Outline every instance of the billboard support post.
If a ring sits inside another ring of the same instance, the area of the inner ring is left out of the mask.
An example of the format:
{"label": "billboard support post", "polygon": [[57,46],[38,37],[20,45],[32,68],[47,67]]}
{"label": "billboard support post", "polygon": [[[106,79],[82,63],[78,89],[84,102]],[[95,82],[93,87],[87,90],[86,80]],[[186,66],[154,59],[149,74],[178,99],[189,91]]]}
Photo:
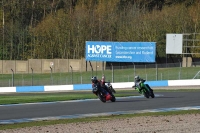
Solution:
{"label": "billboard support post", "polygon": [[112,70],[112,83],[114,83],[114,71],[113,64],[111,62]]}
{"label": "billboard support post", "polygon": [[89,61],[92,72],[91,78],[92,76],[93,78],[93,68],[91,62]]}

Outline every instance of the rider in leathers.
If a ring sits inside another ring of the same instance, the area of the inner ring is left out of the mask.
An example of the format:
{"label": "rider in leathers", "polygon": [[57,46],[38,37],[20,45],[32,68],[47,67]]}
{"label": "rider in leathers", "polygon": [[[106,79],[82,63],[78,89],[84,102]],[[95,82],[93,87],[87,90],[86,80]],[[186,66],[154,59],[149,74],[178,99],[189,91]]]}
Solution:
{"label": "rider in leathers", "polygon": [[[139,76],[135,76],[135,86],[132,87],[136,87],[135,88],[139,93],[141,93],[141,88],[140,83],[145,79],[140,78]],[[144,84],[152,91],[153,91],[148,84]]]}
{"label": "rider in leathers", "polygon": [[100,79],[99,81],[95,76],[91,78],[92,84],[92,92],[96,95],[97,95],[96,91],[97,93],[97,89],[101,89],[101,90],[104,94],[108,94],[107,93],[104,89],[106,88],[102,87],[102,83]]}
{"label": "rider in leathers", "polygon": [[106,79],[104,74],[103,73],[101,81],[101,85],[104,89],[108,91],[108,89],[106,85],[104,84],[109,82],[104,81],[106,80]]}
{"label": "rider in leathers", "polygon": [[[104,74],[102,77],[103,81],[102,80],[98,80],[95,76],[91,78],[92,84],[92,90],[93,88],[92,92],[96,95],[97,95],[96,93],[97,89],[96,91],[97,87],[98,89],[104,89],[108,92],[109,92],[108,89],[105,84],[106,83],[105,80],[105,76],[103,79]],[[104,92],[105,94],[104,90],[102,90]]]}
{"label": "rider in leathers", "polygon": [[141,92],[141,88],[140,83],[143,79],[142,80],[139,76],[135,76],[135,86],[133,86],[140,94]]}

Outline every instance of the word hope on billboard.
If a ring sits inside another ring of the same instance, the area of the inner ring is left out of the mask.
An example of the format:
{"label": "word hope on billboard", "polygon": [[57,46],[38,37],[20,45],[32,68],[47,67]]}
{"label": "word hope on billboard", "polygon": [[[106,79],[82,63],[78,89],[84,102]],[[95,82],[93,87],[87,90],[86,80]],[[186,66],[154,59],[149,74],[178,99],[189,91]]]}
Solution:
{"label": "word hope on billboard", "polygon": [[86,41],[86,54],[85,56],[87,61],[101,61],[120,62],[155,62],[156,43],[154,42],[109,42],[91,41]]}

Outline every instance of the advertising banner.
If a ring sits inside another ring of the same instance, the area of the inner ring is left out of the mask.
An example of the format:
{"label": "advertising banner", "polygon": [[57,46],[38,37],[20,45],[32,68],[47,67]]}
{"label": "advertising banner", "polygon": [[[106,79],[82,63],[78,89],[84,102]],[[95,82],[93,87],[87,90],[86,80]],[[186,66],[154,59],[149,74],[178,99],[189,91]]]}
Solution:
{"label": "advertising banner", "polygon": [[155,62],[156,43],[154,42],[110,42],[92,41],[86,41],[86,53],[85,57],[87,61],[101,61],[120,62]]}

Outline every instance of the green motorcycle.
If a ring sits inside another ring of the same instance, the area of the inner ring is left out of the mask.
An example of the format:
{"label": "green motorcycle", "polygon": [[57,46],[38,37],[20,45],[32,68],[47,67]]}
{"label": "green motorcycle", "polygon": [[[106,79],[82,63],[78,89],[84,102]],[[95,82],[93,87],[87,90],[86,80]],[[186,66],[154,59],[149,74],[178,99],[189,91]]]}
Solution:
{"label": "green motorcycle", "polygon": [[150,87],[149,85],[144,83],[146,80],[141,80],[139,84],[141,88],[140,89],[136,86],[135,88],[139,93],[143,95],[147,98],[151,97],[154,98],[155,96],[153,91]]}

